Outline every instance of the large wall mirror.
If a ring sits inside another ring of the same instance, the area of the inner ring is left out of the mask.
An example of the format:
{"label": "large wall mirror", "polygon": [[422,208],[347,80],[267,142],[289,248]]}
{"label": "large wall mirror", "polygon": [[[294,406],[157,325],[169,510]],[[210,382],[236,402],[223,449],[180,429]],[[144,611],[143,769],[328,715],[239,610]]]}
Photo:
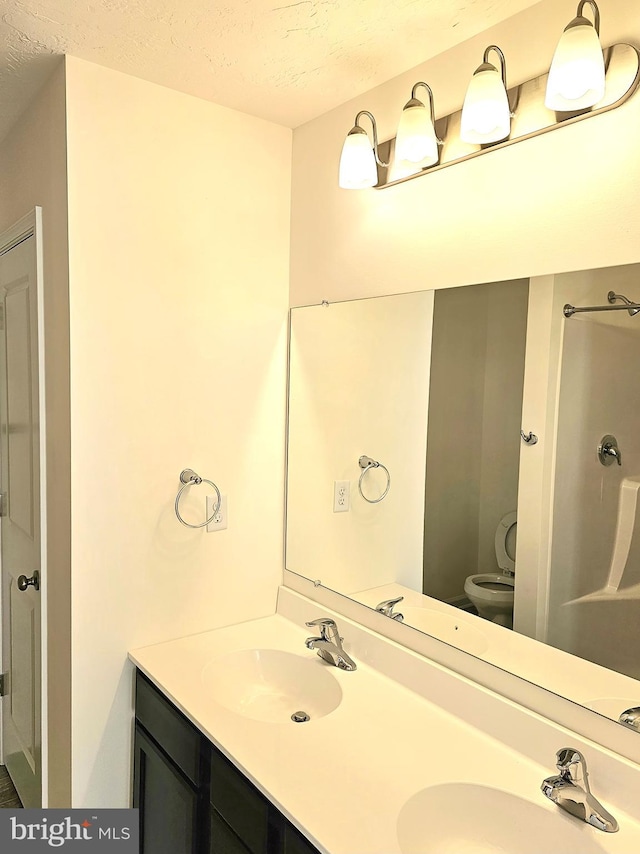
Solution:
{"label": "large wall mirror", "polygon": [[[290,381],[286,561],[287,569],[383,613],[411,631],[419,630],[528,679],[516,640],[526,636],[561,651],[556,678],[567,683],[570,669],[587,673],[582,687],[564,695],[615,719],[627,706],[640,706],[640,384],[640,316],[623,301],[640,302],[640,264],[621,267],[295,308],[291,312]],[[565,304],[593,310],[565,314]]]}

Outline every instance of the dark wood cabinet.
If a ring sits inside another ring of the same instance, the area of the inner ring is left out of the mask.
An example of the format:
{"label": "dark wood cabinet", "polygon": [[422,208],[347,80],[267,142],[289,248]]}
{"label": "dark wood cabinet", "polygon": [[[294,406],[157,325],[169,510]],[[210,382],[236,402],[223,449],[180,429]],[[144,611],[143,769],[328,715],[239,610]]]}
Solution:
{"label": "dark wood cabinet", "polygon": [[140,808],[141,854],[318,854],[317,850],[253,785],[249,780],[180,713],[144,675],[138,672],[136,679],[136,720],[134,754],[134,806]]}
{"label": "dark wood cabinet", "polygon": [[285,825],[283,829],[283,841],[284,839],[283,850],[284,854],[318,854],[317,850],[295,827],[285,820]]}
{"label": "dark wood cabinet", "polygon": [[197,810],[198,792],[184,777],[163,751],[147,737],[142,727],[136,725],[134,765],[134,778],[135,782],[133,804],[140,809],[140,829],[141,851],[157,854],[197,854],[196,840],[197,834]]}

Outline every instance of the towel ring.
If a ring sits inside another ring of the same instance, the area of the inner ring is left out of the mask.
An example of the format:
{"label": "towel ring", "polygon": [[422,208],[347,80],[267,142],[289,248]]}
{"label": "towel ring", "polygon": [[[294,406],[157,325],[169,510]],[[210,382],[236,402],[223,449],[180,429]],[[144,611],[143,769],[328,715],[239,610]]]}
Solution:
{"label": "towel ring", "polygon": [[[220,508],[221,500],[221,494],[216,484],[209,480],[199,477],[192,469],[185,469],[180,474],[180,481],[184,484],[180,489],[175,500],[175,512],[178,519],[182,524],[190,528],[201,528],[206,526],[213,521]],[[180,514],[179,509],[179,503],[183,492],[189,485],[198,485],[204,482],[209,485],[216,491],[217,499],[214,510],[210,518],[205,519],[204,523],[198,524],[192,524],[185,521]]]}
{"label": "towel ring", "polygon": [[[364,455],[359,458],[359,465],[362,470],[358,484],[359,491],[364,500],[373,504],[381,502],[386,496],[389,491],[391,479],[388,469],[381,463],[372,459]],[[363,479],[367,473],[374,468],[379,468],[383,469],[387,477],[387,484],[385,490],[379,498],[375,499],[371,499],[366,496],[363,491],[362,486]]]}

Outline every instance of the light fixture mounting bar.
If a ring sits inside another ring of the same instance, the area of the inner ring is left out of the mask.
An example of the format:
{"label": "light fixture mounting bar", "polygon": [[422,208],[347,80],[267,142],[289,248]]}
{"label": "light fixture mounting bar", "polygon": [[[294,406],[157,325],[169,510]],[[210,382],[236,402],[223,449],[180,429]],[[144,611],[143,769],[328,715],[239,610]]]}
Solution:
{"label": "light fixture mounting bar", "polygon": [[379,158],[390,165],[385,167],[378,164],[378,182],[375,189],[383,189],[448,167],[541,135],[565,126],[576,123],[619,107],[631,97],[640,84],[640,51],[635,45],[620,43],[605,49],[606,87],[604,98],[594,107],[574,113],[559,113],[548,109],[544,104],[544,96],[548,75],[547,73],[508,90],[509,102],[513,110],[513,116],[510,137],[504,141],[480,146],[462,142],[459,131],[461,112],[457,112],[436,121],[436,134],[443,143],[438,163],[416,171],[402,171],[411,167],[407,164],[394,164],[395,138],[379,143]]}

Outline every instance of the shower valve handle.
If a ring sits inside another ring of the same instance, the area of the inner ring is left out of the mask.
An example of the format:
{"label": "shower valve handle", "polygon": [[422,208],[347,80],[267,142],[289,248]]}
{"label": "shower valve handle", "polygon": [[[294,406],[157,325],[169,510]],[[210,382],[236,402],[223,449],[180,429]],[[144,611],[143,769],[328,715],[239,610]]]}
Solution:
{"label": "shower valve handle", "polygon": [[622,465],[621,458],[621,453],[616,439],[613,435],[607,434],[602,439],[598,447],[598,456],[602,465],[607,466],[611,466],[615,460],[620,467]]}

